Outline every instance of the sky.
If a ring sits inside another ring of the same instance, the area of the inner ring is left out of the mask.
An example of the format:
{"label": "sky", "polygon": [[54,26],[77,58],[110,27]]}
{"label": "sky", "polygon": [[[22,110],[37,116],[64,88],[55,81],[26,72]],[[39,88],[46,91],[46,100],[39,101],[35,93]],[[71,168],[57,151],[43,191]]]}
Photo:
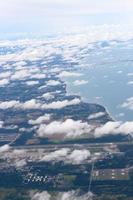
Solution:
{"label": "sky", "polygon": [[58,33],[72,30],[76,27],[86,27],[91,25],[108,24],[131,24],[133,17],[133,0],[5,0],[0,2],[0,31],[1,35],[4,34],[27,33],[31,33],[53,34],[58,34]]}

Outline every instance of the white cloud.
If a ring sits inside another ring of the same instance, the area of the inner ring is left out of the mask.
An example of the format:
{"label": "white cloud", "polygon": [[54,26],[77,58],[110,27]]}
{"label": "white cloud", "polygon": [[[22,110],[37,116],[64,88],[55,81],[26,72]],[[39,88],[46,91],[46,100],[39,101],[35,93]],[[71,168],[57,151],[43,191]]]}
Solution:
{"label": "white cloud", "polygon": [[133,76],[133,73],[128,73],[127,76]]}
{"label": "white cloud", "polygon": [[28,123],[34,125],[43,123],[50,120],[50,114],[46,114],[43,116],[41,116],[36,119],[37,120],[32,120],[32,119],[28,121]]}
{"label": "white cloud", "polygon": [[117,134],[121,134],[125,135],[132,134],[133,132],[133,121],[123,123],[121,122],[110,122],[112,121],[108,122],[102,126],[95,129],[94,136],[97,137],[101,137],[105,135],[111,134],[113,135]]}
{"label": "white cloud", "polygon": [[120,125],[118,129],[115,131],[118,133],[128,134],[132,134],[133,132],[133,121],[129,121],[128,123],[128,121]]}
{"label": "white cloud", "polygon": [[44,124],[40,125],[39,130],[38,128],[37,134],[41,137],[57,138],[64,139],[72,139],[78,137],[79,137],[84,134],[89,133],[91,131],[92,127],[85,122],[80,121],[75,121],[71,119],[68,119],[64,121],[54,121],[50,123],[47,125]]}
{"label": "white cloud", "polygon": [[127,81],[127,85],[133,85],[133,81],[129,81],[128,83]]}
{"label": "white cloud", "polygon": [[62,149],[49,153],[41,159],[44,161],[57,161],[55,162],[59,161],[63,161],[66,157],[69,151],[70,150],[65,148],[63,149]]}
{"label": "white cloud", "polygon": [[0,128],[2,128],[4,124],[4,122],[2,121],[0,121]]}
{"label": "white cloud", "polygon": [[51,198],[51,196],[48,192],[44,191],[43,192],[39,192],[41,193],[37,192],[32,196],[31,200],[50,200]]}
{"label": "white cloud", "polygon": [[0,81],[0,86],[4,86],[9,84],[9,80],[7,79],[3,79],[1,80]]}
{"label": "white cloud", "polygon": [[76,80],[72,83],[76,86],[84,85],[88,83],[88,81],[84,80]]}
{"label": "white cloud", "polygon": [[25,159],[17,159],[14,164],[16,166],[14,167],[21,168],[27,165],[27,163]]}
{"label": "white cloud", "polygon": [[73,72],[66,71],[62,71],[59,75],[60,78],[69,77],[74,77],[72,76],[77,77],[82,76],[82,74],[81,73]]}
{"label": "white cloud", "polygon": [[8,72],[4,72],[0,73],[0,79],[3,78],[9,78],[11,76],[11,72],[7,71]]}
{"label": "white cloud", "polygon": [[10,146],[7,144],[0,147],[0,153],[6,152],[10,150]]}
{"label": "white cloud", "polygon": [[131,97],[127,99],[126,100],[121,106],[122,108],[126,108],[130,110],[133,110],[133,97]]}
{"label": "white cloud", "polygon": [[25,83],[29,86],[31,86],[39,84],[39,81],[28,81]]}
{"label": "white cloud", "polygon": [[46,78],[46,75],[44,74],[34,74],[30,77],[36,79],[42,79]]}
{"label": "white cloud", "polygon": [[56,101],[48,104],[45,104],[41,107],[44,109],[60,109],[65,107],[68,106],[79,104],[81,102],[80,99],[76,98],[74,99],[69,101],[69,100],[60,101]]}
{"label": "white cloud", "polygon": [[47,82],[47,86],[56,86],[61,84],[61,82],[59,81],[54,80],[50,80]]}
{"label": "white cloud", "polygon": [[93,194],[91,192],[87,192],[87,193],[81,195],[79,192],[80,191],[76,191],[72,190],[72,191],[65,192],[63,193],[59,193],[59,195],[58,195],[56,200],[92,200],[93,198]]}
{"label": "white cloud", "polygon": [[100,137],[107,134],[113,134],[115,129],[119,127],[120,126],[120,122],[108,122],[102,126],[95,129],[95,133],[94,133],[96,137]]}
{"label": "white cloud", "polygon": [[[102,0],[99,3],[99,0],[93,0],[95,1],[87,0],[72,0],[74,1],[66,0],[68,1],[62,0],[51,0],[47,1],[39,0],[27,0],[29,1],[23,0],[19,0],[19,2],[16,0],[5,0],[7,1],[2,1],[0,4],[1,9],[0,10],[0,17],[5,19],[14,18],[12,19],[19,18],[19,19],[24,15],[22,15],[25,10],[25,15],[23,18],[23,20],[27,18],[31,18],[31,16],[34,20],[35,16],[41,20],[41,17],[47,17],[51,16],[50,14],[55,17],[57,16],[61,16],[62,17],[68,15],[87,15],[101,13],[114,13],[118,12],[118,13],[122,12],[126,12],[133,11],[133,5],[132,0],[119,0],[115,1],[115,0],[108,1]],[[4,11],[5,9],[7,12],[6,14]]]}
{"label": "white cloud", "polygon": [[119,74],[124,73],[122,72],[124,71],[120,70],[116,72]]}
{"label": "white cloud", "polygon": [[81,191],[75,190],[70,190],[72,191],[62,192],[58,192],[57,194],[53,194],[53,195],[47,192],[48,191],[38,192],[32,192],[32,191],[30,192],[31,200],[54,200],[52,199],[59,200],[92,200],[93,198],[93,194],[90,192],[85,193],[81,195],[80,192]]}
{"label": "white cloud", "polygon": [[71,150],[67,148],[62,148],[64,149],[57,150],[53,152],[49,153],[42,158],[43,161],[52,161],[56,162],[63,161],[66,163],[76,164],[75,165],[81,164],[87,160],[90,159],[91,156],[90,151],[89,151],[85,149],[79,150],[75,150],[71,151]]}
{"label": "white cloud", "polygon": [[[18,108],[25,109],[37,109],[41,108],[41,104],[36,101],[36,99],[32,99],[23,103],[19,103],[18,106]],[[16,107],[17,109],[17,106]]]}
{"label": "white cloud", "polygon": [[12,101],[8,101],[0,102],[0,109],[5,109],[12,108],[19,104],[19,101],[13,100]]}
{"label": "white cloud", "polygon": [[22,69],[18,71],[17,71],[11,76],[11,80],[23,80],[29,77],[30,75],[29,71],[26,69]]}
{"label": "white cloud", "polygon": [[91,154],[89,153],[91,152],[85,149],[81,150],[74,150],[67,158],[69,163],[70,162],[73,164],[81,164],[82,163],[89,158],[90,158]]}
{"label": "white cloud", "polygon": [[54,97],[54,95],[48,92],[46,93],[45,93],[41,96],[47,100],[53,99]]}
{"label": "white cloud", "polygon": [[43,109],[41,110],[46,109],[60,109],[67,106],[79,104],[81,102],[80,99],[76,98],[75,99],[68,101],[70,100],[58,101],[47,104],[43,104],[43,102],[40,102],[35,99],[32,99],[25,102],[15,101],[17,100],[6,101],[0,102],[0,109],[7,109],[11,108],[20,109]]}
{"label": "white cloud", "polygon": [[92,114],[87,118],[90,119],[96,119],[105,115],[105,113],[103,112],[99,112]]}

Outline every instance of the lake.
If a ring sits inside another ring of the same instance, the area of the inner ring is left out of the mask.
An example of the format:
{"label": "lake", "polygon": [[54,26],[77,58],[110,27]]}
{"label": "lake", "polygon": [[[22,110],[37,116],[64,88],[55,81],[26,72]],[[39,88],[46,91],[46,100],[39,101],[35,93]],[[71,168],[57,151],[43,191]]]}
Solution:
{"label": "lake", "polygon": [[[80,95],[86,102],[97,103],[102,105],[106,107],[111,116],[117,120],[124,121],[129,121],[133,120],[133,110],[128,106],[122,107],[122,104],[129,98],[133,97],[133,41],[129,42],[113,42],[109,45],[105,43],[102,47],[100,42],[100,44],[95,44],[94,49],[88,50],[88,54],[82,55],[82,58],[77,69],[78,73],[82,73],[82,76],[78,77],[74,76],[65,78],[64,79],[67,83],[67,93],[75,93]],[[133,99],[131,103],[133,106]]]}

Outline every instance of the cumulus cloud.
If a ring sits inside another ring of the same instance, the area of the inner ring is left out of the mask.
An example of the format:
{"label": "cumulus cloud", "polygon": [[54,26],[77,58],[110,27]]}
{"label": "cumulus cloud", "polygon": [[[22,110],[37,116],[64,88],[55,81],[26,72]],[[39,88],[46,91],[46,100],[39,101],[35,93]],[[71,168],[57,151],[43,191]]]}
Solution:
{"label": "cumulus cloud", "polygon": [[60,161],[64,161],[64,160],[66,157],[69,151],[69,149],[63,148],[65,149],[61,149],[50,153],[46,155],[41,159],[44,161],[57,161],[55,162]]}
{"label": "cumulus cloud", "polygon": [[9,84],[10,81],[7,79],[3,79],[1,80],[0,81],[0,86],[4,86]]}
{"label": "cumulus cloud", "polygon": [[6,152],[10,150],[10,146],[7,144],[0,147],[0,153]]}
{"label": "cumulus cloud", "polygon": [[73,83],[75,86],[84,85],[88,83],[88,81],[84,80],[75,80]]}
{"label": "cumulus cloud", "polygon": [[60,85],[62,83],[60,81],[54,80],[50,80],[47,82],[47,86],[53,86]]}
{"label": "cumulus cloud", "polygon": [[101,137],[102,135],[109,134],[113,134],[115,129],[119,127],[120,126],[120,122],[110,122],[112,121],[108,122],[102,126],[95,129],[95,136],[97,137]]}
{"label": "cumulus cloud", "polygon": [[50,120],[50,114],[46,114],[43,116],[41,116],[34,120],[32,120],[32,119],[27,122],[30,124],[35,125],[43,123]]}
{"label": "cumulus cloud", "polygon": [[131,97],[127,99],[126,100],[121,106],[122,108],[126,108],[130,110],[133,110],[133,97]]}
{"label": "cumulus cloud", "polygon": [[44,104],[42,107],[42,108],[47,109],[60,109],[67,106],[79,104],[81,102],[80,99],[76,98],[71,100],[57,101],[47,104]]}
{"label": "cumulus cloud", "polygon": [[38,192],[30,192],[31,200],[53,200],[53,197],[56,200],[92,200],[93,198],[93,194],[90,192],[85,193],[81,195],[79,190],[70,190],[72,191],[64,192],[59,192],[56,194],[54,194],[54,196],[46,191]]}
{"label": "cumulus cloud", "polygon": [[39,81],[28,81],[25,83],[29,86],[31,86],[39,84]]}
{"label": "cumulus cloud", "polygon": [[102,126],[95,129],[94,136],[97,137],[101,137],[105,135],[112,134],[112,135],[121,134],[125,135],[132,134],[133,132],[133,121],[125,122],[126,123],[119,122],[115,122],[109,121],[111,122],[108,122]]}
{"label": "cumulus cloud", "polygon": [[43,192],[39,192],[41,193],[37,192],[32,196],[31,200],[50,200],[51,198],[51,196],[48,192],[44,191]]}
{"label": "cumulus cloud", "polygon": [[45,74],[41,74],[37,73],[39,74],[34,74],[30,77],[32,78],[37,79],[42,79],[46,78],[46,75]]}
{"label": "cumulus cloud", "polygon": [[54,98],[54,95],[52,93],[46,92],[48,93],[44,93],[42,96],[44,99],[49,100]]}
{"label": "cumulus cloud", "polygon": [[49,153],[42,158],[43,161],[52,161],[56,162],[60,161],[64,161],[64,163],[70,163],[74,165],[82,164],[82,163],[88,159],[90,159],[91,155],[89,150],[84,149],[80,150],[76,150],[76,149],[72,151],[70,149],[66,148],[62,148],[62,149],[57,150],[53,152]]}
{"label": "cumulus cloud", "polygon": [[80,137],[82,135],[90,132],[92,128],[93,127],[89,125],[85,122],[80,121],[75,121],[71,119],[68,119],[64,121],[54,121],[46,125],[45,124],[41,124],[37,132],[37,134],[41,137],[57,138],[64,139],[72,139],[78,137]]}
{"label": "cumulus cloud", "polygon": [[80,164],[84,161],[86,160],[91,156],[90,151],[84,149],[82,150],[75,150],[69,155],[67,159],[69,159],[67,160],[73,164]]}
{"label": "cumulus cloud", "polygon": [[27,165],[27,163],[25,159],[19,159],[21,160],[17,159],[14,164],[17,168],[21,168]]}
{"label": "cumulus cloud", "polygon": [[72,76],[77,77],[82,76],[82,74],[81,73],[73,72],[66,71],[62,71],[59,75],[60,78],[69,77],[74,77]]}
{"label": "cumulus cloud", "polygon": [[30,77],[30,73],[29,73],[28,69],[22,69],[18,71],[17,71],[11,76],[11,80],[23,80],[29,77]]}
{"label": "cumulus cloud", "polygon": [[8,101],[0,102],[0,109],[5,109],[12,108],[19,104],[19,101],[13,100],[12,101]]}
{"label": "cumulus cloud", "polygon": [[0,75],[0,79],[5,78],[9,78],[11,76],[11,72],[7,71],[6,72],[2,72]]}
{"label": "cumulus cloud", "polygon": [[[37,99],[32,99],[23,103],[19,103],[18,106],[18,108],[25,109],[39,109],[41,106],[42,105],[35,100]],[[16,105],[16,107],[17,107],[17,106]]]}
{"label": "cumulus cloud", "polygon": [[105,113],[103,112],[99,112],[92,114],[87,118],[90,119],[96,119],[105,115]]}
{"label": "cumulus cloud", "polygon": [[35,192],[31,190],[29,194],[31,198],[31,200],[54,200],[52,199],[57,200],[92,200],[93,198],[93,194],[90,192],[84,193],[82,195],[80,190],[72,190],[65,192],[58,192],[54,193],[46,191],[37,191]]}
{"label": "cumulus cloud", "polygon": [[58,101],[47,104],[43,104],[43,102],[40,102],[35,99],[32,99],[25,102],[15,101],[17,100],[6,101],[0,102],[0,109],[7,109],[11,108],[20,109],[60,109],[67,106],[79,104],[81,102],[80,99],[76,98],[75,99],[68,101],[70,100]]}

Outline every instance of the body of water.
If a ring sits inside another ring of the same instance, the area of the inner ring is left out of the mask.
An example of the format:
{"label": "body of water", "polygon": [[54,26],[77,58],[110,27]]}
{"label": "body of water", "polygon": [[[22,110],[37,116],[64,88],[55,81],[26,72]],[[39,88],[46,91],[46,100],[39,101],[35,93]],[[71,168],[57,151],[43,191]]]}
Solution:
{"label": "body of water", "polygon": [[133,47],[131,43],[117,43],[111,47],[107,46],[103,48],[98,47],[86,54],[80,63],[77,71],[83,74],[79,77],[73,76],[74,77],[64,78],[67,83],[67,89],[68,93],[75,93],[80,95],[85,101],[93,103],[97,103],[102,105],[106,107],[109,112],[115,120],[129,121],[133,120],[133,110],[131,110],[131,105],[133,102],[130,102],[130,104],[123,107],[123,103],[127,102],[129,98],[133,97]]}

